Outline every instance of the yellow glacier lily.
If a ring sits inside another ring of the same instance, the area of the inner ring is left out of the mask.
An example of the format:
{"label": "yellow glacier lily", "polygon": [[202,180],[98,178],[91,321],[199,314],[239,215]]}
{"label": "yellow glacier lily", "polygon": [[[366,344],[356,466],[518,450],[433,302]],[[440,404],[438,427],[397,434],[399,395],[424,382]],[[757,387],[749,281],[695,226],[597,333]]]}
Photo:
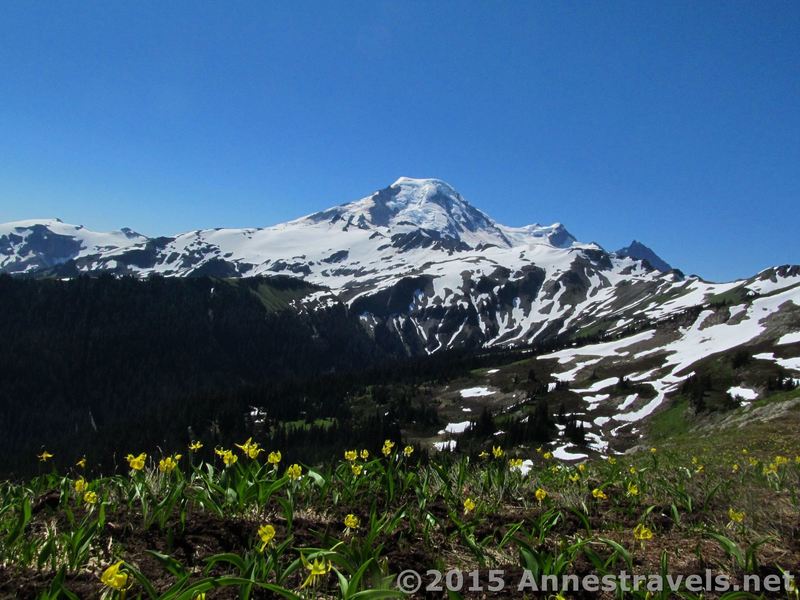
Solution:
{"label": "yellow glacier lily", "polygon": [[128,582],[128,574],[121,570],[123,563],[124,562],[120,561],[108,567],[103,573],[100,579],[102,584],[109,588],[119,591],[126,589]]}
{"label": "yellow glacier lily", "polygon": [[147,453],[142,453],[137,456],[130,454],[126,455],[126,460],[127,460],[131,469],[135,471],[140,471],[144,469],[145,463],[147,457]]}

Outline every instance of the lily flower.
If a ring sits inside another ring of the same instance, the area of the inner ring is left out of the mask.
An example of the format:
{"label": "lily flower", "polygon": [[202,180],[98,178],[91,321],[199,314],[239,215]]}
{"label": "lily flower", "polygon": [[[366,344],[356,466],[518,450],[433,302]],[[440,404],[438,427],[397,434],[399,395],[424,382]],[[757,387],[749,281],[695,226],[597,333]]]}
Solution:
{"label": "lily flower", "polygon": [[147,457],[147,453],[142,453],[137,456],[130,454],[126,455],[126,460],[127,460],[131,469],[135,471],[140,471],[144,469],[145,463]]}
{"label": "lily flower", "polygon": [[303,563],[310,573],[302,585],[301,589],[309,586],[310,585],[316,585],[318,581],[331,571],[332,566],[330,561],[326,561],[320,558],[309,562],[305,557],[301,556]]}
{"label": "lily flower", "polygon": [[103,573],[100,579],[102,584],[109,588],[119,591],[126,589],[128,582],[128,574],[121,570],[123,563],[124,562],[120,561],[108,567]]}

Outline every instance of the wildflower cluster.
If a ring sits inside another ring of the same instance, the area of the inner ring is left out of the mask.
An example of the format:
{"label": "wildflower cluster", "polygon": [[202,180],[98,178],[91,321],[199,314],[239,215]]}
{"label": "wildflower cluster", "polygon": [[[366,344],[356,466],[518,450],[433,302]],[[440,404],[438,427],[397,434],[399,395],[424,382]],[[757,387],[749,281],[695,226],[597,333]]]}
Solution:
{"label": "wildflower cluster", "polygon": [[[286,461],[279,450],[268,451],[251,437],[229,449],[217,447],[206,463],[200,441],[187,442],[191,461],[174,452],[149,461],[145,452],[125,456],[126,473],[100,477],[90,472],[84,455],[62,476],[53,470],[27,485],[0,484],[0,560],[20,570],[34,569],[51,574],[56,592],[78,574],[93,573],[98,597],[149,596],[153,581],[169,578],[172,597],[193,600],[216,588],[238,586],[237,595],[260,594],[294,598],[331,597],[364,598],[395,576],[394,556],[408,564],[418,552],[426,562],[453,553],[460,564],[485,568],[515,566],[550,574],[592,565],[602,573],[628,568],[653,572],[672,556],[675,544],[688,546],[682,569],[692,570],[691,557],[697,553],[697,569],[719,555],[702,556],[715,543],[737,565],[734,577],[761,568],[758,541],[764,528],[788,545],[795,531],[764,520],[764,502],[772,501],[784,511],[799,509],[800,463],[787,452],[736,451],[734,456],[697,451],[686,458],[672,454],[667,446],[635,456],[611,456],[569,464],[557,459],[546,449],[505,448],[498,444],[484,446],[478,461],[446,454],[418,460],[413,446],[389,440],[371,449],[353,447],[321,466]],[[193,518],[219,533],[219,548],[206,550],[198,543],[193,564],[182,564],[183,554],[166,555],[180,537],[198,529]],[[126,542],[134,535],[147,542],[160,535],[150,560],[133,554]],[[395,597],[389,584],[373,597]],[[774,561],[769,568],[780,569],[791,565]],[[40,452],[42,462],[52,461],[53,455]]]}

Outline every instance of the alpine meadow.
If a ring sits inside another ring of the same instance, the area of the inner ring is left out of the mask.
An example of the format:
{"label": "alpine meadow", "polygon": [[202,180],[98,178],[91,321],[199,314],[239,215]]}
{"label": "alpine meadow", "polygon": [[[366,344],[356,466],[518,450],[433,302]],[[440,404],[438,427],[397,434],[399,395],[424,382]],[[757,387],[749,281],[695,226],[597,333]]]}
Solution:
{"label": "alpine meadow", "polygon": [[800,599],[800,272],[797,221],[800,192],[800,7],[797,3],[727,4],[362,2],[100,3],[29,4],[0,1],[0,412],[0,600],[117,600],[494,598],[640,600]]}

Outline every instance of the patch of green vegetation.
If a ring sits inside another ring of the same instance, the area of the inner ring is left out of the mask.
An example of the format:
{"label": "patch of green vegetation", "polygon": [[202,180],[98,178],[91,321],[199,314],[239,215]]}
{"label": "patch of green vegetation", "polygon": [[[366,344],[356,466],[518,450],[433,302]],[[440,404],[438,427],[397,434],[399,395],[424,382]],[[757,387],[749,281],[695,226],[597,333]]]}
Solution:
{"label": "patch of green vegetation", "polygon": [[679,397],[671,406],[653,415],[650,422],[650,436],[654,442],[675,437],[676,435],[685,434],[689,427],[689,422],[687,418],[688,402],[684,397]]}
{"label": "patch of green vegetation", "polygon": [[761,407],[769,404],[797,399],[800,398],[800,387],[793,390],[772,392],[768,395],[760,398],[752,402],[750,406],[757,407]]}
{"label": "patch of green vegetation", "polygon": [[707,302],[712,306],[730,306],[740,304],[748,300],[747,291],[743,285],[737,287],[718,294],[712,295]]}
{"label": "patch of green vegetation", "polygon": [[[351,438],[350,451],[317,464],[298,463],[286,448],[265,448],[252,439],[229,449],[194,446],[190,460],[183,446],[168,454],[128,456],[121,468],[108,475],[95,475],[91,469],[58,471],[49,452],[38,455],[45,473],[22,482],[0,481],[0,598],[136,598],[187,599],[203,597],[209,590],[217,597],[348,598],[407,598],[395,585],[399,571],[504,569],[536,571],[546,577],[594,575],[596,579],[623,571],[645,582],[650,574],[676,572],[700,581],[707,572],[740,587],[746,576],[781,572],[800,564],[800,550],[796,544],[800,463],[796,439],[800,410],[778,420],[681,438],[681,444],[669,439],[637,454],[565,464],[541,449],[504,446],[499,442],[476,445],[472,457],[440,453],[428,456],[394,436],[377,444]],[[621,590],[612,597],[624,600],[646,597]],[[527,475],[519,472],[524,460],[533,463]],[[706,596],[680,594],[688,600],[700,600]]]}
{"label": "patch of green vegetation", "polygon": [[688,292],[685,287],[678,289],[671,289],[668,291],[654,296],[649,299],[649,305],[658,305],[674,299],[684,295]]}
{"label": "patch of green vegetation", "polygon": [[267,311],[274,312],[278,312],[289,308],[291,301],[299,299],[307,295],[310,290],[304,286],[281,288],[275,287],[265,282],[258,285],[252,292],[261,302]]}
{"label": "patch of green vegetation", "polygon": [[537,359],[534,357],[526,357],[509,363],[508,363],[502,371],[503,372],[507,372],[516,368],[525,366],[529,367],[534,365]]}
{"label": "patch of green vegetation", "polygon": [[713,456],[716,463],[729,464],[746,460],[742,450],[746,449],[750,455],[772,456],[780,454],[794,456],[798,454],[797,432],[800,425],[800,407],[796,407],[778,419],[763,421],[754,420],[743,426],[696,429],[687,421],[688,430],[665,436],[658,444],[659,448],[663,447],[686,456],[707,454]]}
{"label": "patch of green vegetation", "polygon": [[469,376],[480,379],[481,381],[486,377],[492,374],[488,372],[495,370],[489,367],[480,367],[478,368],[474,368],[469,371]]}
{"label": "patch of green vegetation", "polygon": [[723,387],[734,383],[734,370],[730,360],[727,354],[722,354],[714,357],[702,365],[702,372],[706,373],[712,377],[715,383]]}
{"label": "patch of green vegetation", "polygon": [[[743,423],[737,420],[735,425],[714,425],[718,415],[713,413],[692,417],[688,409],[688,399],[680,395],[670,407],[652,415],[647,443],[680,456],[704,456],[703,462],[713,462],[720,466],[738,464],[743,465],[750,455],[770,456],[783,455],[796,456],[800,451],[795,434],[800,426],[800,405],[777,418],[770,420],[747,419]],[[766,397],[729,413],[733,415],[762,406],[800,398],[800,389],[790,391],[773,393]]]}
{"label": "patch of green vegetation", "polygon": [[612,323],[606,319],[600,319],[591,324],[580,329],[574,334],[573,339],[579,340],[596,336],[606,331]]}
{"label": "patch of green vegetation", "polygon": [[301,419],[297,420],[284,422],[283,425],[288,429],[309,429],[312,427],[316,427],[326,429],[330,428],[337,420],[334,418],[318,418],[311,421]]}

